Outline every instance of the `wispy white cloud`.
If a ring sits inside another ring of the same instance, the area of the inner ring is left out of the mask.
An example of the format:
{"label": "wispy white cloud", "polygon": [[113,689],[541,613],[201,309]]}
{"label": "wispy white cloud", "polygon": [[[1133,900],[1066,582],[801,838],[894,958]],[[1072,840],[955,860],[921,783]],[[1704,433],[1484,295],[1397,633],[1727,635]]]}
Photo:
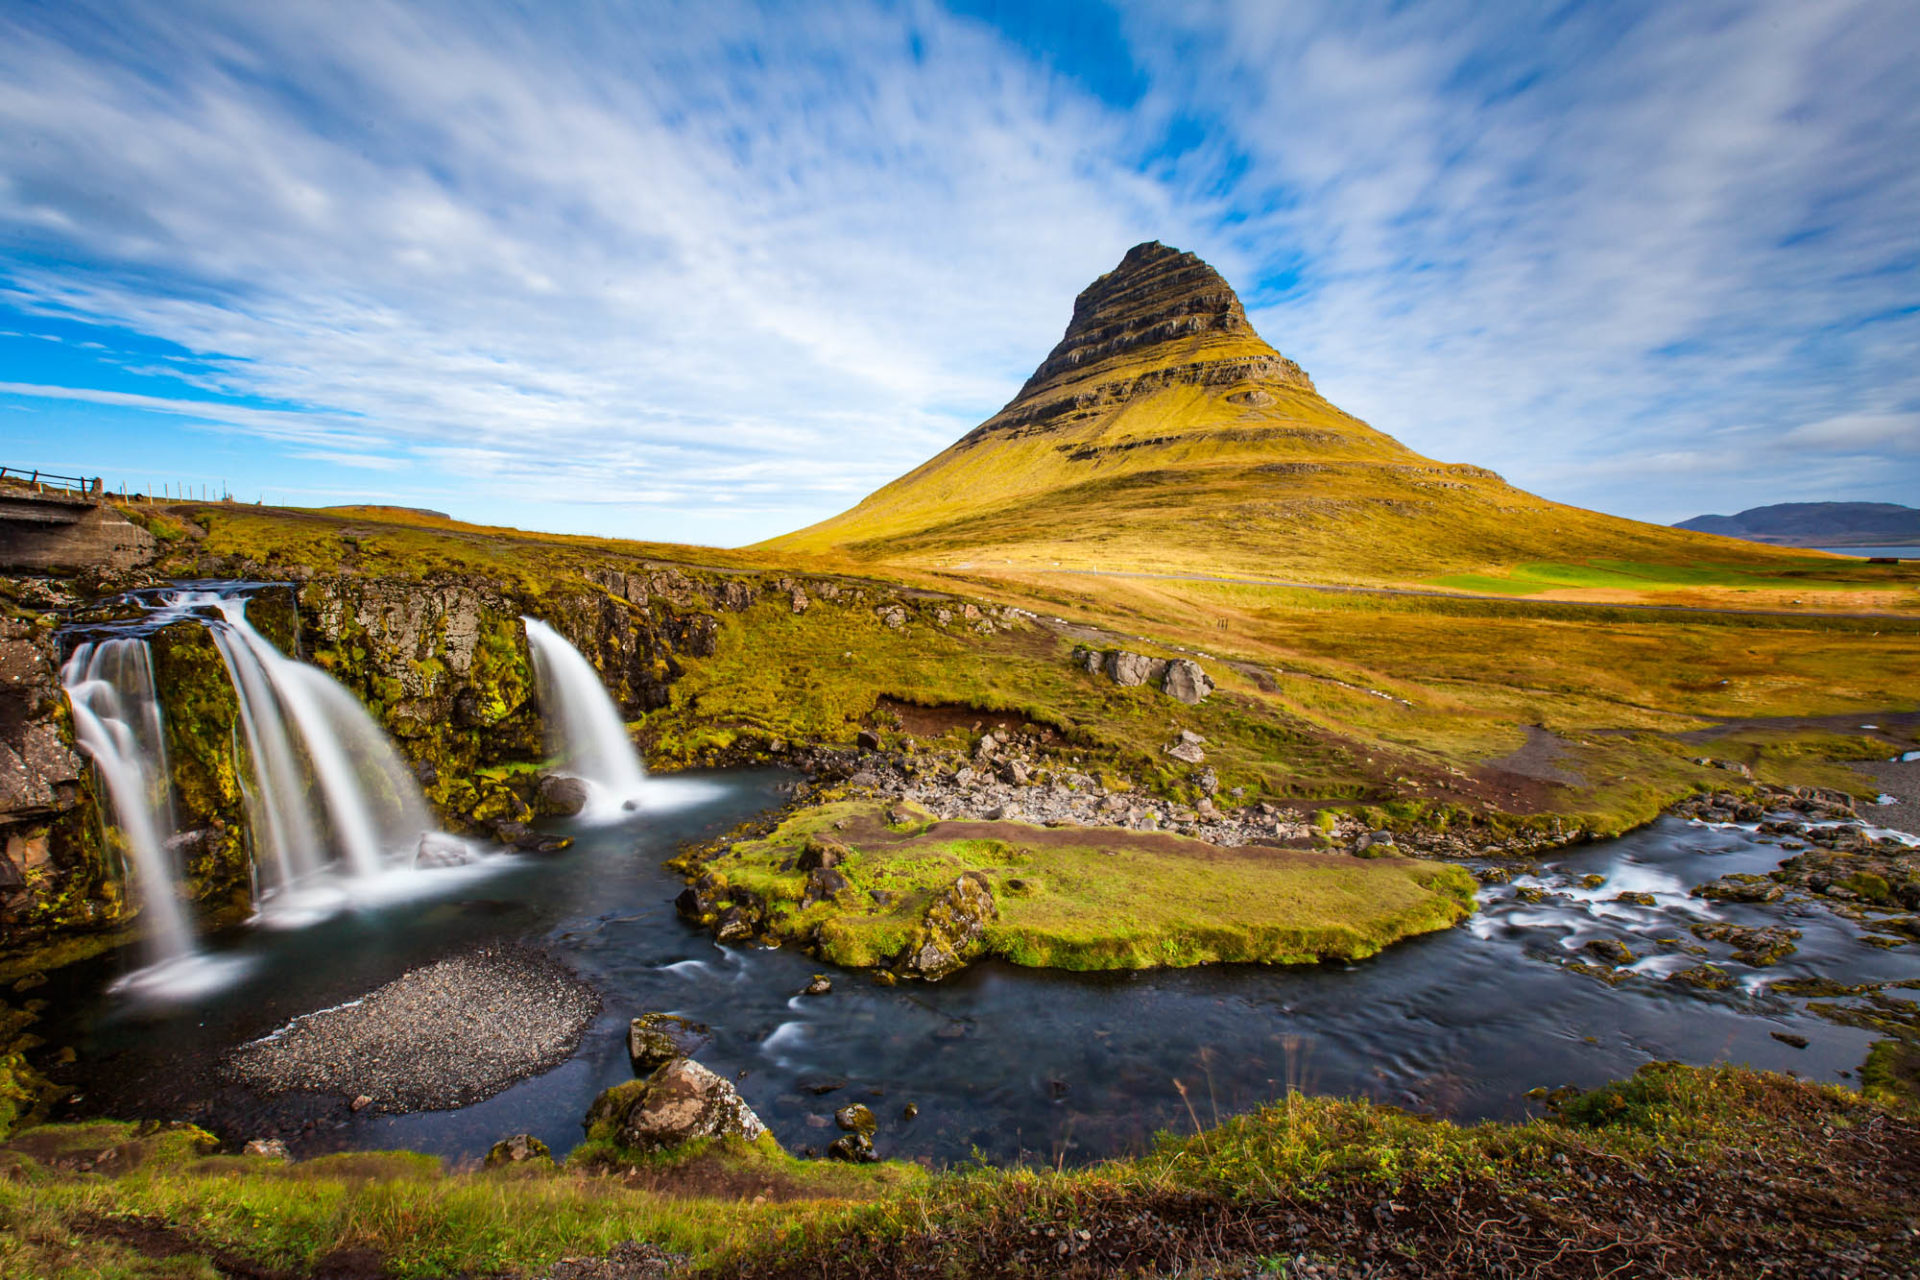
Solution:
{"label": "wispy white cloud", "polygon": [[[290,4],[64,5],[0,18],[0,301],[29,316],[101,322],[177,345],[195,358],[132,363],[150,395],[68,388],[77,397],[249,433],[341,466],[403,468],[437,504],[577,509],[595,529],[740,542],[820,518],[923,459],[1000,405],[1060,333],[1073,295],[1136,240],[1154,237],[1204,252],[1247,290],[1260,326],[1338,401],[1430,453],[1485,463],[1561,497],[1661,519],[1788,497],[1883,496],[1920,478],[1895,425],[1920,410],[1915,283],[1920,93],[1903,73],[1920,47],[1893,2],[1607,6],[1515,13],[1464,6],[1214,4],[1128,7],[1123,23],[1145,92],[1136,102],[1103,101],[1072,63],[928,3],[788,7],[714,2],[568,9],[568,23],[506,7]],[[1819,468],[1782,468],[1782,450],[1818,454]]]}

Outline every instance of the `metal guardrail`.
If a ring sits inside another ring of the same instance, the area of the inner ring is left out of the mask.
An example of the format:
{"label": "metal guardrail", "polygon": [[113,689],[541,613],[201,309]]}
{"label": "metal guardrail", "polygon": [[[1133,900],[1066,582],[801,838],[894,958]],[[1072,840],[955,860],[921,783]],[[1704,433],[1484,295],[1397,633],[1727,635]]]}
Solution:
{"label": "metal guardrail", "polygon": [[103,494],[103,480],[98,477],[65,476],[36,469],[18,468],[0,465],[0,480],[13,479],[24,483],[39,491],[51,489],[98,497]]}

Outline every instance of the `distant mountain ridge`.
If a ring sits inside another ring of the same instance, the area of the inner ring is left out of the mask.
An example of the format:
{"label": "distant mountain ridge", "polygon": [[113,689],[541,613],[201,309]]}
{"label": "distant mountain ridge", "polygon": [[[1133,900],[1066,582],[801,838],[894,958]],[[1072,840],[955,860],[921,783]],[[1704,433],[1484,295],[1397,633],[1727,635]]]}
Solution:
{"label": "distant mountain ridge", "polygon": [[1894,503],[1851,502],[1777,503],[1749,509],[1732,516],[1708,514],[1678,522],[1672,527],[1778,545],[1801,546],[1920,546],[1920,510]]}

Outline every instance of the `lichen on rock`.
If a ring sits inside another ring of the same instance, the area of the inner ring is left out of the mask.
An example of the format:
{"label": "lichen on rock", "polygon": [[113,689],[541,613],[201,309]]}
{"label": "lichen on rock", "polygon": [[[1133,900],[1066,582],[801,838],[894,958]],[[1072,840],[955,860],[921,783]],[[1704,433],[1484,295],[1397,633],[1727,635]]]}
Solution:
{"label": "lichen on rock", "polygon": [[764,1124],[729,1082],[697,1063],[680,1057],[660,1066],[646,1078],[609,1088],[596,1098],[584,1120],[588,1141],[609,1141],[625,1149],[643,1153],[670,1149],[698,1139],[736,1138],[754,1144],[769,1134]]}
{"label": "lichen on rock", "polygon": [[987,878],[974,870],[959,875],[947,888],[933,897],[892,967],[898,974],[936,981],[962,969],[985,948],[986,928],[1000,914]]}

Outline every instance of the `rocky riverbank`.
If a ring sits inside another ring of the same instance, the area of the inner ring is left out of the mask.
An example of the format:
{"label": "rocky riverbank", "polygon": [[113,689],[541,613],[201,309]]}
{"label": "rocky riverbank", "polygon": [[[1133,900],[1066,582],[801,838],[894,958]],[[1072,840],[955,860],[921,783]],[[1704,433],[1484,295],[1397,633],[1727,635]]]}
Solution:
{"label": "rocky riverbank", "polygon": [[1266,845],[1363,853],[1372,848],[1431,858],[1521,857],[1589,838],[1590,832],[1575,820],[1557,817],[1515,821],[1506,827],[1473,820],[1426,824],[1402,820],[1389,828],[1368,823],[1345,808],[1251,798],[1240,788],[1222,790],[1206,762],[1206,739],[1188,730],[1172,735],[1161,750],[1189,767],[1200,798],[1192,804],[1150,792],[1108,771],[1083,771],[1040,744],[1038,731],[1003,730],[980,735],[970,755],[937,748],[881,749],[879,736],[865,731],[854,751],[800,747],[787,760],[808,775],[795,789],[796,803],[855,795],[915,803],[939,820],[1009,822],[1043,826],[1078,826],[1176,834],[1224,847]]}

